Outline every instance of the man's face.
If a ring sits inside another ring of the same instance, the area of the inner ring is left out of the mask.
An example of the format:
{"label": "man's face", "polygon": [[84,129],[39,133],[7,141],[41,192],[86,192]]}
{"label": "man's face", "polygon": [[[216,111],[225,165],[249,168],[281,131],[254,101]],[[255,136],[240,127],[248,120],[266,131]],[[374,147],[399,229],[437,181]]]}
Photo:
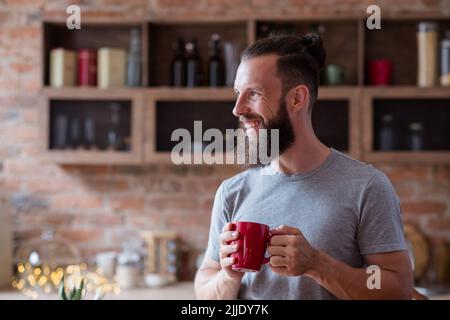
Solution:
{"label": "man's face", "polygon": [[[266,55],[260,57],[252,58],[241,62],[237,72],[234,89],[237,96],[236,104],[233,110],[233,114],[239,118],[249,140],[249,144],[258,147],[258,135],[259,129],[267,129],[267,144],[268,155],[271,155],[270,129],[279,129],[279,152],[280,156],[294,141],[295,137],[293,129],[286,106],[286,98],[283,92],[282,84],[280,79],[277,75],[277,61],[278,57],[275,55]],[[248,148],[245,153],[248,155]]]}

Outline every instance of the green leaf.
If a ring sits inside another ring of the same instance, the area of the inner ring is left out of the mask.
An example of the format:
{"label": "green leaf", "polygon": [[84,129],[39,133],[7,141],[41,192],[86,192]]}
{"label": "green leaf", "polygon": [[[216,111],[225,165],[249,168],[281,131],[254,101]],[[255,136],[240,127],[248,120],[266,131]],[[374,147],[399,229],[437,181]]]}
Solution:
{"label": "green leaf", "polygon": [[76,292],[76,288],[74,288],[70,291],[69,300],[74,300],[74,297]]}
{"label": "green leaf", "polygon": [[65,292],[64,277],[63,277],[60,284],[59,290],[59,294],[62,300],[68,300]]}
{"label": "green leaf", "polygon": [[79,288],[75,290],[74,296],[73,296],[72,300],[81,300],[82,296],[82,293],[84,285],[84,277],[81,281]]}

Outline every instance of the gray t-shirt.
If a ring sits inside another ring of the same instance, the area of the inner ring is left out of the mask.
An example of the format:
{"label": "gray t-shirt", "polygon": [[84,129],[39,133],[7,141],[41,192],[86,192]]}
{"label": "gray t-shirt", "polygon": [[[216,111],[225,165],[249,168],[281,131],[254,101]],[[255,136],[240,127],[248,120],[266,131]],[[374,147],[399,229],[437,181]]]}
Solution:
{"label": "gray t-shirt", "polygon": [[[312,246],[353,267],[364,267],[363,255],[395,251],[406,250],[404,239],[399,202],[392,185],[384,174],[370,165],[360,162],[332,149],[330,154],[320,166],[307,173],[288,175],[274,171],[270,166],[260,169],[250,169],[224,181],[216,192],[212,215],[208,246],[206,256],[219,262],[219,234],[226,223],[234,221],[250,221],[267,224],[273,229],[281,224],[298,228]],[[242,280],[238,298],[243,299],[335,299],[333,295],[306,276],[289,277],[276,274],[265,264],[259,273],[246,273]]]}

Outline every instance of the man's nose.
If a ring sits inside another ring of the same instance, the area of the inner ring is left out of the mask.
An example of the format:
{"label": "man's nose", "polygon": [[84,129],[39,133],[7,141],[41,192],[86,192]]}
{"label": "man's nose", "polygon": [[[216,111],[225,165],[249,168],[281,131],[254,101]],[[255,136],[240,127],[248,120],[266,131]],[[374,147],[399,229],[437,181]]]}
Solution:
{"label": "man's nose", "polygon": [[232,111],[235,116],[238,117],[242,115],[247,114],[250,112],[250,109],[243,99],[240,97],[239,96]]}

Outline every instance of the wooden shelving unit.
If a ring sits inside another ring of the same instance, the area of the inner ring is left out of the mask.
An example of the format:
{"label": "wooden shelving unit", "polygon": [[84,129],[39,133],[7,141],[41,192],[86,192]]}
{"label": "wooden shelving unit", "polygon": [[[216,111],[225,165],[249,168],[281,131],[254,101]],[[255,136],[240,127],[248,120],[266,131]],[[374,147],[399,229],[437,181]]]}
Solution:
{"label": "wooden shelving unit", "polygon": [[[402,87],[370,88],[365,88],[362,92],[362,135],[363,159],[368,162],[401,163],[450,163],[450,152],[448,149],[444,150],[436,150],[413,151],[402,150],[396,151],[388,151],[376,150],[374,133],[376,132],[374,128],[376,119],[375,112],[377,107],[383,107],[383,104],[376,103],[388,101],[388,105],[392,105],[391,110],[395,112],[396,107],[401,107],[405,110],[404,117],[411,117],[410,121],[416,120],[420,117],[423,120],[428,120],[424,129],[430,128],[439,130],[424,136],[429,140],[433,136],[439,139],[441,145],[443,142],[449,149],[450,145],[450,130],[448,126],[450,119],[450,90],[438,87],[432,88],[418,88],[414,86],[400,86]],[[427,115],[431,110],[428,105],[434,109],[438,108],[438,115],[431,120]],[[416,113],[420,111],[424,113],[423,115]],[[420,106],[413,108],[413,104]]]}
{"label": "wooden shelving unit", "polygon": [[[144,112],[143,107],[143,98],[141,92],[131,89],[100,90],[95,88],[67,88],[59,89],[47,88],[43,90],[47,102],[43,107],[41,114],[41,137],[43,153],[44,158],[57,163],[64,164],[73,164],[94,165],[103,164],[114,165],[137,164],[142,163],[143,155],[142,151],[143,137],[142,121]],[[94,113],[97,119],[104,120],[105,112],[99,108],[104,108],[105,104],[119,101],[130,105],[130,109],[128,119],[129,123],[122,124],[128,128],[130,136],[130,149],[121,151],[111,150],[104,150],[64,149],[66,150],[54,149],[51,146],[51,137],[50,133],[52,129],[51,122],[52,108],[56,107],[62,109],[69,107],[81,107],[86,103],[90,103]]]}
{"label": "wooden shelving unit", "polygon": [[[173,121],[166,115],[158,118],[158,107],[174,108],[173,119],[178,119],[184,109],[189,113],[201,108],[202,102],[222,109],[215,114],[219,124],[226,117],[223,113],[225,102],[230,104],[229,119],[233,119],[231,113],[235,98],[231,88],[169,88],[170,62],[172,54],[171,44],[178,37],[197,38],[200,46],[200,57],[205,63],[207,56],[207,42],[213,33],[221,34],[223,40],[237,43],[243,47],[255,41],[263,35],[262,27],[267,25],[282,29],[287,27],[300,33],[308,32],[314,25],[320,24],[325,27],[324,40],[328,54],[327,62],[341,65],[347,70],[345,86],[331,86],[321,85],[319,89],[319,103],[313,118],[317,135],[332,146],[337,145],[352,157],[370,162],[441,163],[450,163],[450,149],[414,152],[406,151],[377,151],[375,144],[376,130],[374,109],[383,101],[390,100],[406,101],[412,99],[440,101],[441,110],[446,100],[450,109],[450,89],[440,87],[420,89],[415,86],[416,72],[416,24],[424,19],[438,21],[442,30],[450,28],[450,16],[436,14],[428,17],[384,15],[382,30],[369,30],[365,28],[365,17],[351,15],[334,17],[324,15],[291,17],[254,16],[233,18],[225,17],[220,19],[205,17],[164,18],[158,17],[133,21],[122,21],[106,18],[85,21],[84,29],[79,33],[65,29],[65,21],[45,19],[43,24],[42,69],[43,94],[47,101],[42,119],[44,156],[59,163],[86,164],[138,164],[170,161],[170,152],[158,149],[158,126],[165,125],[157,121]],[[78,150],[68,151],[49,150],[49,107],[54,100],[81,101],[104,101],[125,100],[131,102],[133,148],[128,152],[87,151]],[[113,89],[81,88],[77,87],[57,89],[48,88],[48,57],[50,48],[63,46],[73,49],[86,47],[97,48],[104,46],[128,47],[129,33],[132,28],[140,28],[142,41],[142,87]],[[367,85],[366,60],[375,58],[390,58],[394,64],[392,85],[385,87],[375,87]],[[443,130],[435,134],[449,134]]]}

